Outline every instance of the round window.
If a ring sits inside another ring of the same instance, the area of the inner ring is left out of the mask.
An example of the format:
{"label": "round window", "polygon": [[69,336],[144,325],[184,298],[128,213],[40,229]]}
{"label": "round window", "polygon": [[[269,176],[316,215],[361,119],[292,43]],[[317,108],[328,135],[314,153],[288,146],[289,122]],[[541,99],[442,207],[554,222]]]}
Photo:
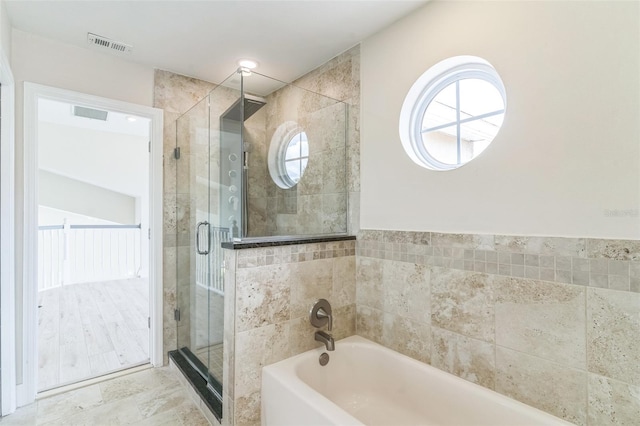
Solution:
{"label": "round window", "polygon": [[270,174],[275,183],[281,188],[286,189],[293,187],[299,182],[303,175],[307,166],[309,158],[309,145],[307,135],[297,123],[289,121],[279,126],[276,130],[271,141],[268,161]]}
{"label": "round window", "polygon": [[429,69],[414,83],[406,97],[402,107],[400,118],[400,137],[405,151],[418,165],[434,170],[450,170],[458,168],[482,153],[496,136],[502,124],[506,108],[506,97],[504,85],[494,68],[486,61],[480,58],[471,56],[458,56],[440,62]]}

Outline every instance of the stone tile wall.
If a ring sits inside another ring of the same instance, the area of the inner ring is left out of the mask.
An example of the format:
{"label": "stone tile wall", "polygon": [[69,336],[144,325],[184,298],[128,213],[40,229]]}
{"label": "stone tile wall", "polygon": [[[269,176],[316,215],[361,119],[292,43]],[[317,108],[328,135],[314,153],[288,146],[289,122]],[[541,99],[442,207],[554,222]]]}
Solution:
{"label": "stone tile wall", "polygon": [[[189,233],[192,213],[190,209],[191,198],[190,179],[191,168],[196,160],[189,157],[189,150],[183,150],[180,168],[173,156],[173,150],[176,146],[177,118],[194,106],[215,88],[215,84],[161,70],[155,70],[154,107],[164,109],[164,158],[163,162],[164,188],[164,307],[164,341],[165,365],[167,351],[176,349],[177,330],[172,316],[179,296],[189,299],[189,295],[178,295],[178,288],[188,289],[189,274],[176,274],[176,270],[191,271],[190,259],[191,241]],[[351,235],[359,230],[359,160],[360,72],[360,48],[356,46],[294,82],[296,86],[345,102],[349,105],[347,132],[347,179],[348,215],[347,226]],[[189,321],[184,321],[182,335],[188,335]],[[189,318],[189,312],[183,312],[183,317]]]}
{"label": "stone tile wall", "polygon": [[[163,170],[163,227],[164,231],[163,296],[164,364],[168,363],[167,352],[177,348],[177,329],[173,314],[177,306],[178,290],[189,291],[190,285],[190,272],[180,274],[176,271],[190,271],[191,237],[190,187],[189,182],[190,165],[189,150],[184,151],[179,164],[173,156],[173,151],[176,146],[177,118],[206,97],[208,93],[216,87],[215,84],[156,69],[154,77],[154,107],[164,109]],[[182,312],[184,319],[180,332],[182,336],[189,336],[189,312]],[[179,296],[189,300],[189,294]]]}
{"label": "stone tile wall", "polygon": [[295,81],[294,85],[331,98],[339,100],[348,104],[347,142],[346,147],[347,174],[348,214],[347,226],[349,235],[355,235],[360,228],[359,222],[360,188],[360,106],[361,99],[360,90],[361,83],[360,70],[360,45],[357,45]]}
{"label": "stone tile wall", "polygon": [[640,241],[629,241],[577,238],[522,237],[364,230],[359,233],[357,251],[357,334],[444,370],[580,425],[636,424],[640,416]]}
{"label": "stone tile wall", "polygon": [[[245,122],[245,138],[251,145],[249,176],[249,236],[326,234],[357,230],[359,198],[359,130],[360,100],[359,46],[356,46],[285,87],[267,96],[265,106]],[[300,124],[309,137],[310,155],[308,166],[300,182],[291,189],[281,189],[271,180],[267,163],[269,146],[278,126],[287,121],[294,121]],[[346,103],[348,107],[347,116],[343,104],[336,104],[328,98]]]}
{"label": "stone tile wall", "polygon": [[355,334],[356,305],[355,258],[355,241],[345,241],[226,251],[225,289],[230,289],[225,296],[225,352],[224,395],[226,414],[223,420],[225,424],[246,425],[260,425],[260,395],[262,367],[320,346],[314,339],[315,329],[309,323],[308,312],[315,301],[320,298],[328,299],[332,305],[334,320],[332,334],[336,340]]}

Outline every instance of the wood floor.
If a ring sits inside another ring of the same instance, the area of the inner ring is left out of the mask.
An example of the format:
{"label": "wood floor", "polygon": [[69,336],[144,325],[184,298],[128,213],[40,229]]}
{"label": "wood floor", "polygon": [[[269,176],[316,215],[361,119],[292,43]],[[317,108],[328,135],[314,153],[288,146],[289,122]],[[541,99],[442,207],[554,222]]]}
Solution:
{"label": "wood floor", "polygon": [[38,392],[147,362],[149,358],[149,333],[148,324],[149,308],[148,283],[147,279],[130,279],[116,281],[76,284],[43,291],[38,293]]}

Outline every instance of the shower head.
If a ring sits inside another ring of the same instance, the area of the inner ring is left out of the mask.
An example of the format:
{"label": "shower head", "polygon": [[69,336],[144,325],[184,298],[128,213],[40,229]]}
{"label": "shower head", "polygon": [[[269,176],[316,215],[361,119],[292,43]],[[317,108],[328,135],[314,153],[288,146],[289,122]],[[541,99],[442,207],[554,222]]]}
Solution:
{"label": "shower head", "polygon": [[[242,98],[238,99],[220,118],[236,121],[246,120],[254,114],[266,104],[266,100],[260,97],[246,94]],[[244,116],[241,113],[241,104],[243,108]]]}
{"label": "shower head", "polygon": [[254,114],[261,108],[266,104],[266,100],[263,98],[255,96],[245,94],[244,99],[244,119],[245,121]]}

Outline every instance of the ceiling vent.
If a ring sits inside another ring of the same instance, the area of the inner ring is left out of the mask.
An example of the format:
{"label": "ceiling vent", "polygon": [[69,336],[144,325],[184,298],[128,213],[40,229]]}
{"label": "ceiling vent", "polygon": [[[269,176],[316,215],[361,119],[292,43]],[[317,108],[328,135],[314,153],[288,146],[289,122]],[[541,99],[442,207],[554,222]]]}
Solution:
{"label": "ceiling vent", "polygon": [[103,121],[107,121],[108,111],[99,110],[85,107],[77,106],[73,106],[73,115],[79,117],[99,120]]}
{"label": "ceiling vent", "polygon": [[113,52],[120,53],[131,53],[133,48],[131,45],[113,40],[108,38],[91,33],[88,33],[87,41],[90,46]]}

